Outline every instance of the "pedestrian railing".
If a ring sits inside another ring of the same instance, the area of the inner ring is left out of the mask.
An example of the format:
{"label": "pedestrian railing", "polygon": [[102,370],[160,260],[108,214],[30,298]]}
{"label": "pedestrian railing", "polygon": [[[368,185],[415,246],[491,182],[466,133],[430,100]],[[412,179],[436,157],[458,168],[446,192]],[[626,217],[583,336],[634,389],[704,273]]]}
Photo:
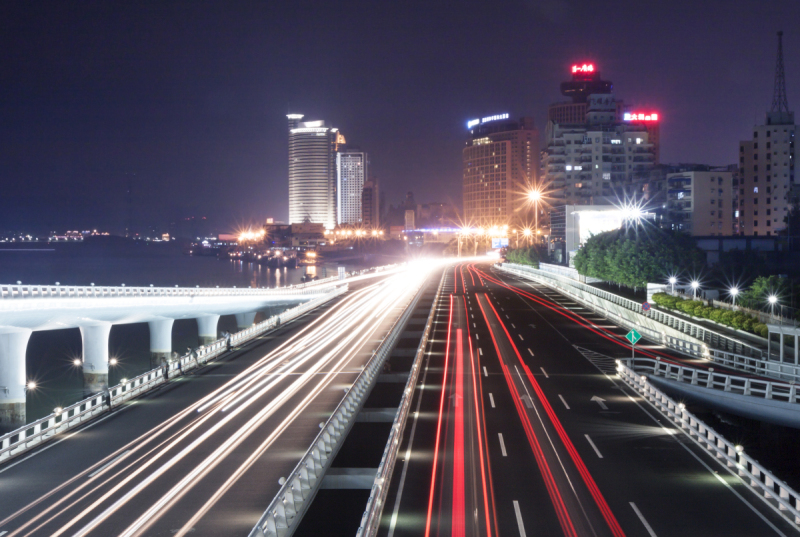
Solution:
{"label": "pedestrian railing", "polygon": [[292,472],[284,479],[278,492],[250,533],[250,537],[288,537],[294,532],[317,492],[324,476],[344,441],[383,367],[384,363],[391,353],[424,289],[424,279],[419,288],[406,305],[403,313],[393,324],[387,335],[367,362],[364,368],[342,400],[322,427],[320,432]]}
{"label": "pedestrian railing", "polygon": [[744,452],[742,446],[734,445],[686,409],[684,404],[678,403],[652,385],[645,376],[618,360],[617,369],[620,378],[640,394],[700,447],[715,456],[719,463],[735,470],[743,483],[759,494],[763,495],[769,505],[788,520],[796,525],[800,525],[800,495]]}
{"label": "pedestrian railing", "polygon": [[128,400],[148,392],[164,383],[171,378],[205,365],[212,359],[226,352],[230,347],[243,344],[266,332],[294,319],[348,291],[347,283],[336,287],[326,294],[285,311],[251,327],[201,347],[166,364],[124,381],[108,389],[107,393],[96,394],[67,407],[55,409],[53,413],[32,423],[0,436],[0,463],[29,451],[57,434],[77,427]]}
{"label": "pedestrian railing", "polygon": [[365,511],[356,537],[373,536],[377,535],[391,480],[407,421],[419,373],[421,369],[424,356],[445,279],[443,274],[431,306],[431,310],[403,394],[376,476]]}
{"label": "pedestrian railing", "polygon": [[707,370],[683,366],[658,359],[644,358],[624,359],[626,364],[637,372],[645,372],[668,380],[672,380],[696,386],[719,390],[736,394],[792,403],[798,403],[796,386],[792,383],[770,381],[763,379],[739,376],[714,371],[713,368]]}
{"label": "pedestrian railing", "polygon": [[578,292],[594,296],[612,304],[670,328],[699,341],[709,347],[753,358],[766,358],[764,349],[730,336],[710,329],[659,309],[652,308],[648,311],[643,311],[641,303],[560,275],[516,264],[503,263],[499,268],[516,275],[533,279],[562,290],[569,290],[571,295],[578,295]]}

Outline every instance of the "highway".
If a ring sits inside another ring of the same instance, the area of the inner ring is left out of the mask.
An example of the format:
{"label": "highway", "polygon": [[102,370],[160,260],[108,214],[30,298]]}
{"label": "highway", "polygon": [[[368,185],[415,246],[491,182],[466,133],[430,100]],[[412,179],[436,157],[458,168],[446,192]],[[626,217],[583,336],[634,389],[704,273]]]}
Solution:
{"label": "highway", "polygon": [[[564,535],[569,536],[729,536],[796,535],[798,530],[679,430],[672,428],[661,415],[615,377],[614,359],[632,355],[624,331],[544,286],[494,272],[488,265],[461,264],[448,272],[421,375],[385,507],[380,536]],[[650,344],[636,353],[658,354],[664,359],[699,365],[695,361]]]}
{"label": "highway", "polygon": [[428,272],[416,266],[398,273],[359,279],[344,297],[214,362],[195,374],[174,379],[163,388],[123,406],[83,428],[54,441],[24,457],[0,467],[0,535],[7,537],[29,535],[125,535],[179,535],[246,536],[279,488],[279,478],[289,473],[319,431],[319,424],[328,417]]}

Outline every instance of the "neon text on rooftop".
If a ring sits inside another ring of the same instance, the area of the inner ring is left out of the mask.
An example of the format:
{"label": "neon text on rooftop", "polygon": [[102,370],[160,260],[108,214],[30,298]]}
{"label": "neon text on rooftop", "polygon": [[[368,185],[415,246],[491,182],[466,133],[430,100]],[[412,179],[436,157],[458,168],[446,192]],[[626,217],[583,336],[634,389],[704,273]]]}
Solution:
{"label": "neon text on rooftop", "polygon": [[571,69],[573,73],[580,73],[578,72],[586,73],[590,73],[594,72],[595,68],[593,64],[583,64],[581,65],[573,65]]}
{"label": "neon text on rooftop", "polygon": [[485,117],[481,119],[475,119],[468,121],[467,126],[470,129],[476,125],[486,123],[492,121],[508,119],[510,114],[506,113],[505,114],[501,114]]}
{"label": "neon text on rooftop", "polygon": [[656,113],[629,113],[625,112],[623,116],[624,121],[658,121],[660,116]]}

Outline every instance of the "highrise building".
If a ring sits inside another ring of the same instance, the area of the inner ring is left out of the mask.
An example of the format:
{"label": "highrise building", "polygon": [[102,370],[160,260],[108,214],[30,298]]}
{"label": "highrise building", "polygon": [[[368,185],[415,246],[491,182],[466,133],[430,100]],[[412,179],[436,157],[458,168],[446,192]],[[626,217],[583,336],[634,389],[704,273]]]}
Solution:
{"label": "highrise building", "polygon": [[337,180],[336,195],[337,225],[359,225],[363,223],[362,200],[363,191],[368,175],[368,158],[366,153],[355,147],[345,147],[336,153],[336,166]]}
{"label": "highrise building", "polygon": [[795,135],[796,129],[793,111],[789,110],[785,86],[782,46],[782,32],[778,32],[778,49],[773,100],[771,110],[767,112],[765,124],[755,126],[752,141],[740,141],[740,172],[738,222],[739,233],[743,235],[774,235],[786,228],[786,220],[791,209],[790,196],[800,185],[796,180],[795,165],[797,154]]}
{"label": "highrise building", "polygon": [[602,79],[592,63],[572,66],[572,80],[562,83],[561,88],[562,94],[571,98],[572,102],[555,103],[549,107],[546,131],[546,149],[543,156],[542,175],[549,192],[550,203],[554,205],[578,205],[607,204],[633,197],[642,190],[641,184],[649,180],[650,172],[658,161],[658,130],[659,114],[651,111],[629,110],[611,92],[613,84]]}
{"label": "highrise building", "polygon": [[363,187],[361,196],[362,218],[362,224],[369,228],[377,228],[380,226],[379,197],[378,179],[372,178],[365,183]]}
{"label": "highrise building", "polygon": [[697,236],[729,236],[733,234],[733,208],[735,165],[733,171],[727,167],[717,168],[697,166],[695,170],[666,174],[667,191],[665,220],[662,226]]}
{"label": "highrise building", "polygon": [[509,225],[530,220],[529,214],[533,209],[527,201],[526,192],[537,184],[539,163],[538,133],[531,116],[512,121],[507,113],[468,121],[469,134],[463,153],[463,185],[464,217],[467,225],[486,227]]}
{"label": "highrise building", "polygon": [[326,126],[325,121],[312,121],[302,122],[303,114],[287,114],[289,130],[289,224],[297,224],[305,222],[322,223],[326,229],[333,229],[336,224],[336,153],[339,145],[344,143],[344,139],[338,129]]}

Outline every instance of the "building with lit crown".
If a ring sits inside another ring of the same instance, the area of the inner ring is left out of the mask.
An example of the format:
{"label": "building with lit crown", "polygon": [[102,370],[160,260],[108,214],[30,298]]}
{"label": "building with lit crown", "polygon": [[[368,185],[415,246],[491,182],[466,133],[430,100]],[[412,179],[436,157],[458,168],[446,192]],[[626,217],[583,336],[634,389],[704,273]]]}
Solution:
{"label": "building with lit crown", "polygon": [[538,132],[531,117],[524,117],[518,120],[509,119],[508,113],[468,121],[469,134],[463,153],[463,202],[465,223],[473,227],[487,227],[509,225],[530,220],[531,208],[525,197],[526,192],[536,183],[539,164]]}
{"label": "building with lit crown", "polygon": [[344,144],[344,139],[338,129],[327,126],[324,121],[301,121],[304,116],[300,114],[288,114],[289,138],[289,224],[308,222],[323,224],[326,229],[333,229],[336,224],[336,154],[339,144]]}
{"label": "building with lit crown", "polygon": [[367,181],[368,173],[368,157],[366,153],[357,148],[347,146],[336,153],[336,166],[337,180],[336,195],[337,225],[359,225],[363,223],[362,199],[364,187]]}

